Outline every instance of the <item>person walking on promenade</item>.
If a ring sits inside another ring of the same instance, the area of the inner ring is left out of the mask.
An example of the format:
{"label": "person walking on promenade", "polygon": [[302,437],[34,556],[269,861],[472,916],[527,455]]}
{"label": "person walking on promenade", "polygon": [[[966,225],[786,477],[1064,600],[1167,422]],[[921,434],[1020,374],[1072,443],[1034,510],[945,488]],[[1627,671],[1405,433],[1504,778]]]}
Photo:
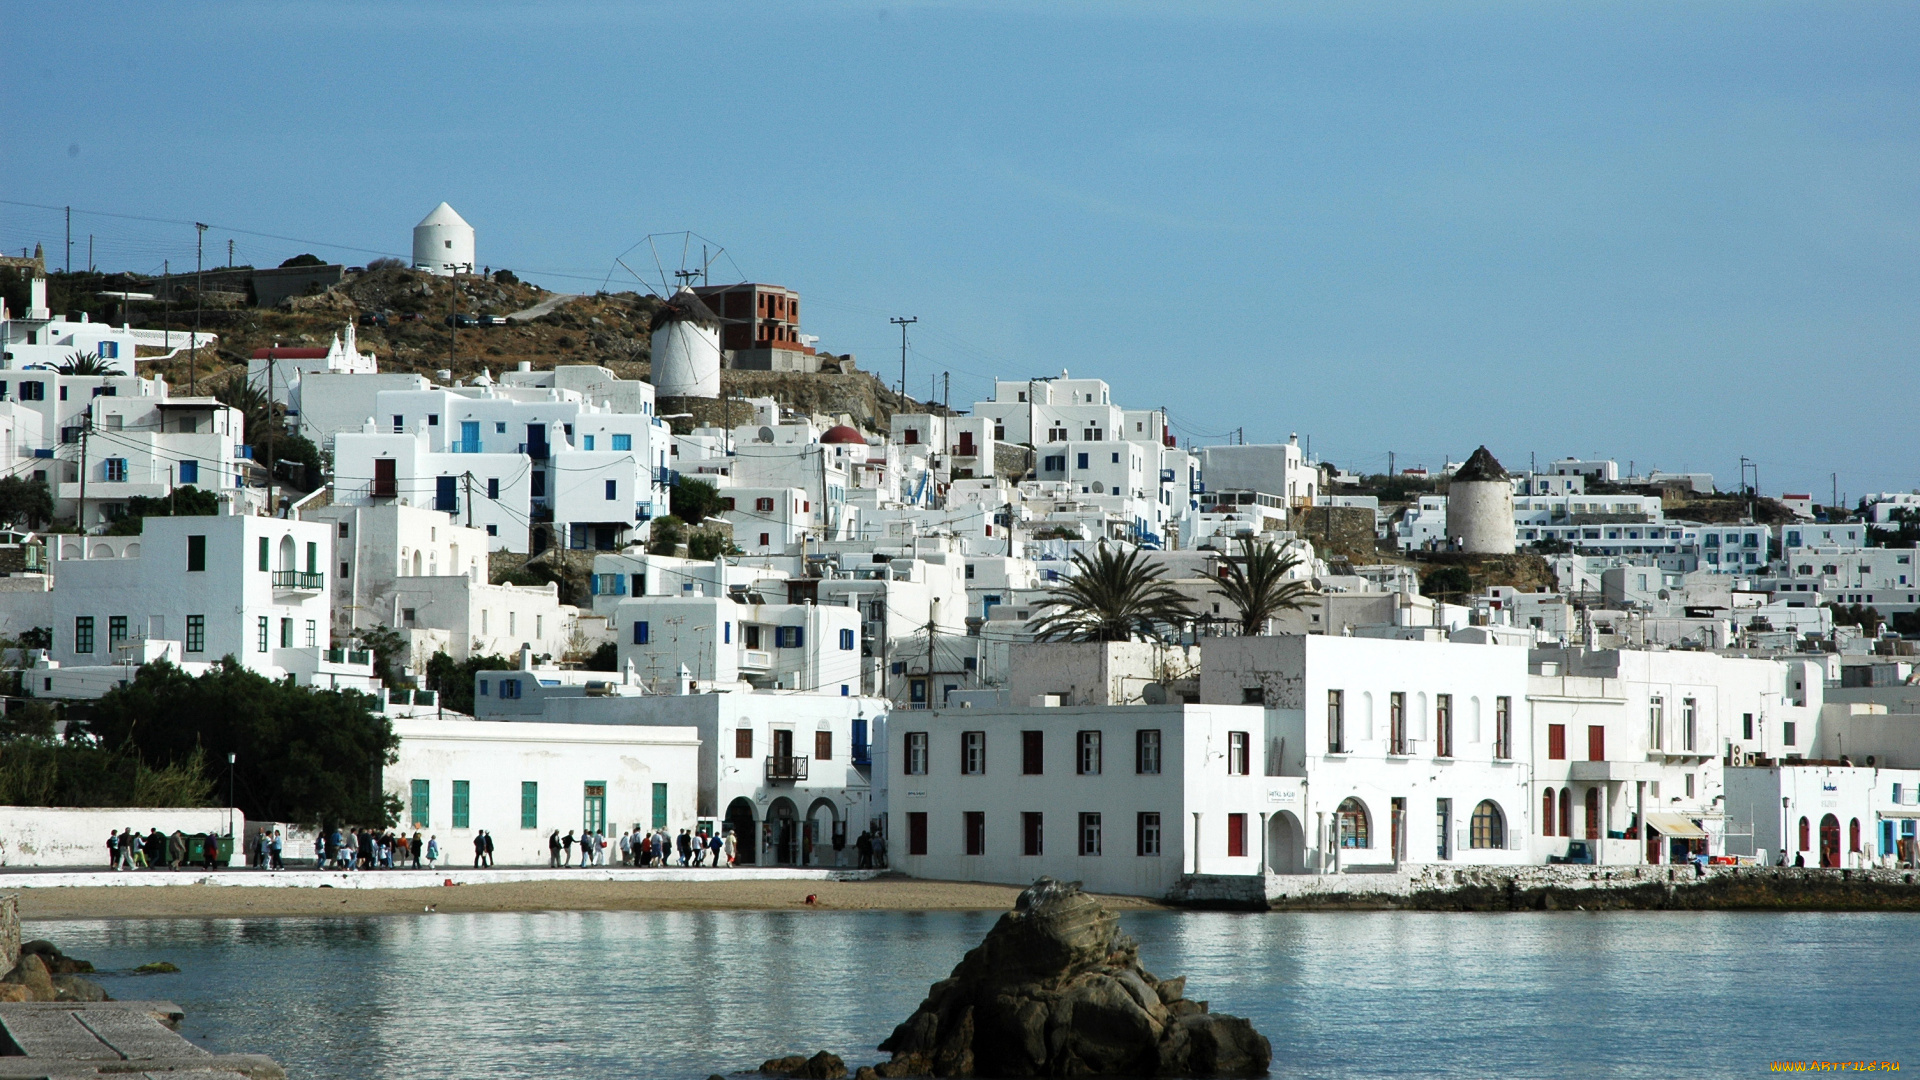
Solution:
{"label": "person walking on promenade", "polygon": [[426,851],[427,864],[429,869],[437,869],[437,864],[441,856],[440,847],[437,840],[437,835],[428,837]]}
{"label": "person walking on promenade", "polygon": [[130,828],[126,828],[121,832],[118,847],[118,869],[125,870],[135,869],[135,853],[139,845],[138,840],[133,834]]}
{"label": "person walking on promenade", "polygon": [[873,840],[874,868],[884,869],[887,867],[886,850],[886,843],[884,834],[877,826],[873,831]]}
{"label": "person walking on promenade", "polygon": [[218,864],[219,836],[210,830],[202,837],[204,867],[209,870],[217,869]]}
{"label": "person walking on promenade", "polygon": [[721,861],[723,848],[723,842],[717,834],[708,835],[707,844],[712,864],[716,868],[722,865]]}
{"label": "person walking on promenade", "polygon": [[560,866],[566,866],[571,864],[573,847],[575,842],[572,829],[568,831],[561,842],[564,849]]}
{"label": "person walking on promenade", "polygon": [[482,829],[483,846],[486,866],[491,869],[494,865],[494,858],[495,844],[490,832]]}
{"label": "person walking on promenade", "polygon": [[729,828],[725,831],[723,842],[723,849],[726,865],[730,868],[735,867],[738,853],[738,843],[736,834],[733,829]]}
{"label": "person walking on promenade", "polygon": [[185,859],[187,846],[184,835],[176,829],[167,839],[168,864],[171,870],[178,871]]}
{"label": "person walking on promenade", "polygon": [[110,868],[118,870],[118,855],[120,842],[118,833],[110,830],[107,842],[108,864]]}
{"label": "person walking on promenade", "polygon": [[872,839],[870,830],[864,830],[856,840],[857,868],[867,869],[872,867],[873,857]]}
{"label": "person walking on promenade", "polygon": [[474,851],[473,864],[474,869],[483,867],[485,841],[484,840],[484,832],[477,832],[472,841]]}
{"label": "person walking on promenade", "polygon": [[679,865],[683,867],[688,865],[690,847],[689,832],[685,829],[681,829],[676,839]]}
{"label": "person walking on promenade", "polygon": [[417,870],[421,868],[421,862],[423,854],[423,843],[421,831],[417,827],[410,841],[410,850],[413,868]]}
{"label": "person walking on promenade", "polygon": [[591,865],[594,838],[591,830],[583,829],[580,838],[580,847],[578,867],[583,868]]}
{"label": "person walking on promenade", "polygon": [[285,866],[282,859],[284,840],[282,832],[276,828],[272,834],[269,846],[269,854],[272,870],[284,870]]}
{"label": "person walking on promenade", "polygon": [[548,841],[550,860],[550,868],[558,868],[562,866],[561,845],[559,830],[555,828],[550,834]]}
{"label": "person walking on promenade", "polygon": [[631,866],[633,858],[633,836],[631,832],[619,834],[619,847],[623,867]]}

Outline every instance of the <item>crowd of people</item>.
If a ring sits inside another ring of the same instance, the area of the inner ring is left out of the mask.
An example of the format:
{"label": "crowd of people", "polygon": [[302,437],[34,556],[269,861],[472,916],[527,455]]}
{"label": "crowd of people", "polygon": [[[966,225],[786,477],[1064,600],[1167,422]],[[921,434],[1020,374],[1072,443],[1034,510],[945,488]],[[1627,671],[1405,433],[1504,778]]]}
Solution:
{"label": "crowd of people", "polygon": [[438,869],[446,857],[436,835],[424,835],[417,827],[410,836],[403,830],[357,828],[349,829],[334,828],[316,839],[315,867],[322,869],[357,870],[394,869]]}
{"label": "crowd of people", "polygon": [[[129,828],[110,833],[107,842],[109,866],[118,871],[166,867],[176,871],[185,866],[199,866],[211,870],[218,865],[220,835],[213,832],[188,834],[178,830],[165,834],[156,827],[146,834],[137,834]],[[190,864],[189,859],[192,854],[198,854],[198,859]],[[193,849],[197,843],[200,849],[197,853]]]}
{"label": "crowd of people", "polygon": [[[623,867],[669,867],[734,866],[738,855],[737,843],[731,828],[717,834],[704,829],[681,829],[676,837],[663,827],[647,830],[635,826],[631,831],[617,835],[617,846]],[[557,828],[549,835],[549,867],[578,866],[607,866],[611,844],[603,830],[582,830],[578,838],[571,829],[563,836]],[[578,845],[579,861],[574,863],[574,849]]]}

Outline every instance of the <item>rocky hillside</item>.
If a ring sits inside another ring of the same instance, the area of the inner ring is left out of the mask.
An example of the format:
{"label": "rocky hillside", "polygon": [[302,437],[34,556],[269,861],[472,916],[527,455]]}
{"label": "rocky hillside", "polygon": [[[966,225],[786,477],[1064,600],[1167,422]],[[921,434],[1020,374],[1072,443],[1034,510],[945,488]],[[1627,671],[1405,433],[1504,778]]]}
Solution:
{"label": "rocky hillside", "polygon": [[[599,364],[628,379],[650,377],[649,322],[660,301],[634,292],[558,295],[504,275],[443,279],[399,267],[364,271],[319,295],[297,297],[281,308],[211,307],[202,313],[203,327],[222,336],[214,355],[200,357],[197,379],[202,386],[216,386],[244,371],[245,360],[257,349],[270,346],[325,347],[349,320],[357,324],[361,349],[374,351],[383,371],[413,371],[438,380],[443,370],[460,380],[487,371],[496,375],[526,361],[541,370],[559,364]],[[875,377],[855,369],[813,375],[754,371],[723,371],[723,393],[737,397],[772,397],[793,408],[832,417],[844,414],[873,432],[884,432],[903,400]],[[445,321],[450,312],[507,317],[529,311],[509,325],[449,329]],[[729,411],[724,401],[678,402],[671,412],[693,412],[699,422],[720,422]],[[189,384],[185,358],[165,364],[142,364],[142,373],[160,372],[176,387]],[[191,329],[194,313],[176,307],[164,321],[176,329]],[[162,326],[161,312],[135,312],[135,325]],[[732,423],[746,422],[745,405],[732,404]],[[906,408],[915,412],[927,407],[908,398]],[[828,367],[842,367],[842,358],[828,357]]]}

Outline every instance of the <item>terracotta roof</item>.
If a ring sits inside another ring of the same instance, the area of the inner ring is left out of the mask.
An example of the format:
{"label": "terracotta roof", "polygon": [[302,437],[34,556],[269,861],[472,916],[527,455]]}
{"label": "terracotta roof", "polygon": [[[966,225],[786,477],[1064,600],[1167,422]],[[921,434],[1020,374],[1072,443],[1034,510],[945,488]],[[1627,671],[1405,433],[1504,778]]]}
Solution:
{"label": "terracotta roof", "polygon": [[1494,481],[1503,481],[1511,479],[1510,475],[1483,445],[1472,454],[1464,465],[1454,473],[1451,479],[1455,482]]}

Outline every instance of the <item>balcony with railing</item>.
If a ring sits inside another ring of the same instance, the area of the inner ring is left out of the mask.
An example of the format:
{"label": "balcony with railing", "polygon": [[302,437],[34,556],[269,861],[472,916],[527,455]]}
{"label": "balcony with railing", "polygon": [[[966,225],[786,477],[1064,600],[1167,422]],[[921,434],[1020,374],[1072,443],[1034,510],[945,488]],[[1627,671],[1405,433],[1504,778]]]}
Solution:
{"label": "balcony with railing", "polygon": [[370,650],[360,650],[336,647],[326,650],[326,658],[329,663],[359,666],[370,664],[372,655]]}
{"label": "balcony with railing", "polygon": [[475,439],[450,440],[447,445],[448,452],[456,454],[478,454],[483,452],[481,440]]}
{"label": "balcony with railing", "polygon": [[768,756],[765,760],[766,780],[776,782],[807,781],[809,771],[809,758],[805,756]]}
{"label": "balcony with railing", "polygon": [[272,579],[274,589],[285,591],[301,591],[316,592],[324,589],[324,572],[313,571],[281,570],[273,572]]}

